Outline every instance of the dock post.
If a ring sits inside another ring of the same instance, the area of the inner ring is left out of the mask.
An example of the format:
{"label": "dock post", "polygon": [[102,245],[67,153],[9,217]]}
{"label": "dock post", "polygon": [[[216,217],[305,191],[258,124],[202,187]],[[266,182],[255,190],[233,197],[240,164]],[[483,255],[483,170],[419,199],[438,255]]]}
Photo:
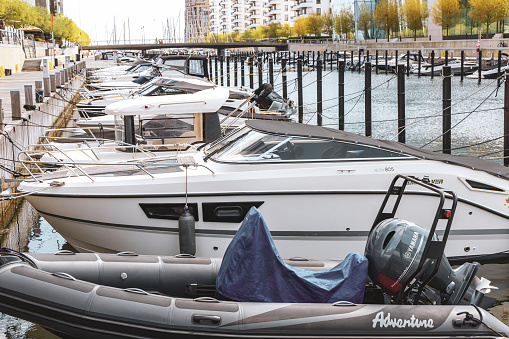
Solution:
{"label": "dock post", "polygon": [[55,73],[55,78],[56,88],[61,88],[61,72],[59,71]]}
{"label": "dock post", "polygon": [[2,100],[0,97],[0,131],[3,132],[4,130],[4,125],[3,121],[4,116],[2,108]]}
{"label": "dock post", "polygon": [[224,86],[224,57],[222,56],[219,57],[220,69],[220,85],[223,86]]}
{"label": "dock post", "polygon": [[44,77],[43,80],[43,89],[44,97],[49,97],[51,93],[50,84],[50,78],[48,77]]}
{"label": "dock post", "polygon": [[263,83],[263,66],[262,59],[260,56],[258,59],[258,87],[260,87]]}
{"label": "dock post", "polygon": [[318,126],[322,126],[323,122],[322,121],[322,108],[323,110],[322,103],[322,61],[319,57],[316,62],[317,76],[317,124]]}
{"label": "dock post", "polygon": [[297,75],[298,95],[298,121],[299,123],[303,123],[303,93],[302,68],[303,61],[300,57],[297,61]]}
{"label": "dock post", "polygon": [[362,52],[360,48],[359,47],[358,58],[358,63],[357,67],[358,69],[358,73],[362,72],[361,71],[361,64]]}
{"label": "dock post", "polygon": [[35,95],[36,103],[41,103],[43,102],[44,94],[42,81],[37,80],[36,82],[35,80]]}
{"label": "dock post", "polygon": [[230,68],[230,56],[226,56],[226,83],[229,88],[230,86],[231,71]]}
{"label": "dock post", "polygon": [[463,82],[464,76],[464,62],[465,54],[463,50],[461,51],[460,62],[460,81]]}
{"label": "dock post", "polygon": [[379,71],[378,68],[379,60],[378,62],[379,53],[377,49],[375,52],[375,72],[378,76]]}
{"label": "dock post", "polygon": [[241,86],[243,87],[245,84],[245,79],[244,58],[241,57],[240,62],[240,66],[241,78],[240,76],[241,82]]}
{"label": "dock post", "polygon": [[435,54],[434,50],[432,51],[431,52],[431,79],[435,78],[434,77],[434,70],[435,58]]}
{"label": "dock post", "polygon": [[442,68],[443,84],[443,153],[451,154],[451,66],[445,66]]}
{"label": "dock post", "polygon": [[55,74],[51,74],[50,77],[50,88],[51,92],[56,92],[56,76]]}
{"label": "dock post", "polygon": [[397,85],[398,97],[398,142],[402,143],[406,143],[406,130],[405,126],[406,122],[405,101],[405,83],[404,70],[403,65],[398,65],[397,73],[398,81]]}
{"label": "dock post", "polygon": [[501,55],[501,50],[498,51],[498,56],[497,73],[497,85],[500,86],[500,81],[501,81],[500,77],[502,73],[501,72],[501,62],[502,64]]}
{"label": "dock post", "polygon": [[421,65],[422,53],[419,49],[418,54],[418,77],[422,76],[421,75]]}
{"label": "dock post", "polygon": [[249,74],[250,88],[253,89],[254,89],[254,71],[253,58],[251,57],[248,62],[249,68]]}
{"label": "dock post", "polygon": [[480,85],[481,81],[482,65],[482,50],[479,49],[478,56],[478,82]]}
{"label": "dock post", "polygon": [[365,122],[365,135],[371,137],[372,135],[372,116],[371,93],[371,62],[366,62],[365,65]]}
{"label": "dock post", "polygon": [[274,86],[273,69],[273,59],[271,58],[270,57],[268,61],[269,65],[269,83],[273,86]]}
{"label": "dock post", "polygon": [[351,58],[350,71],[353,71],[354,57],[354,52],[352,49],[351,54]]}
{"label": "dock post", "polygon": [[209,57],[209,79],[212,83],[213,82],[213,78],[212,65],[212,59],[213,58]]}
{"label": "dock post", "polygon": [[238,60],[236,56],[234,58],[233,56],[234,69],[233,74],[234,72],[234,86],[237,87],[238,85]]}
{"label": "dock post", "polygon": [[34,104],[33,90],[32,85],[24,85],[25,102],[24,109],[28,111],[32,111],[36,108]]}
{"label": "dock post", "polygon": [[409,64],[410,56],[409,58],[410,51],[407,50],[406,61],[406,73],[408,77],[410,73],[410,62]]}
{"label": "dock post", "polygon": [[344,106],[344,79],[345,65],[345,61],[340,61],[338,58],[338,106],[339,110],[338,125],[339,130],[344,130],[345,109]]}
{"label": "dock post", "polygon": [[11,101],[11,106],[12,120],[19,120],[22,118],[21,115],[21,100],[20,91],[18,90],[12,90],[10,91]]}
{"label": "dock post", "polygon": [[64,78],[64,84],[67,84],[69,80],[69,77],[68,68],[66,68],[63,70]]}
{"label": "dock post", "polygon": [[387,76],[388,72],[388,52],[386,49],[385,54],[385,73]]}
{"label": "dock post", "polygon": [[218,58],[217,55],[214,59],[215,63],[215,70],[214,68],[215,74],[215,84],[217,85],[219,84],[218,69]]}
{"label": "dock post", "polygon": [[506,69],[505,74],[505,80],[504,103],[504,149],[503,153],[504,163],[505,166],[509,166],[509,70]]}
{"label": "dock post", "polygon": [[287,60],[286,58],[282,58],[281,61],[282,79],[282,84],[283,98],[285,98],[285,100],[288,96],[287,85]]}
{"label": "dock post", "polygon": [[449,60],[448,55],[448,50],[446,50],[445,53],[445,66],[448,66],[448,58]]}
{"label": "dock post", "polygon": [[[333,51],[331,51],[329,56],[330,60],[330,69],[332,72],[333,68],[333,57],[332,57],[333,55]],[[336,51],[336,55],[338,54]]]}

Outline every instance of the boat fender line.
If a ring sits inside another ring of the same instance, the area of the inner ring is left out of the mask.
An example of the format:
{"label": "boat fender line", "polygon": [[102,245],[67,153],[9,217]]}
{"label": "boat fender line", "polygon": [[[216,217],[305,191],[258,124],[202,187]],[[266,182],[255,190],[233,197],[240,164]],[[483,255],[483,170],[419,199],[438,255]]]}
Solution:
{"label": "boat fender line", "polygon": [[34,268],[38,268],[37,264],[29,257],[26,255],[22,253],[6,247],[2,247],[1,249],[0,247],[0,256],[6,255],[9,256],[13,256],[17,257],[23,261],[27,263]]}
{"label": "boat fender line", "polygon": [[471,305],[477,310],[479,315],[479,319],[472,314],[467,311],[457,313],[457,315],[465,315],[464,319],[457,319],[453,320],[453,326],[457,328],[468,326],[471,327],[476,327],[481,324],[493,332],[493,333],[502,338],[506,338],[508,337],[500,333],[484,322],[483,319],[482,313],[478,306],[474,304]]}

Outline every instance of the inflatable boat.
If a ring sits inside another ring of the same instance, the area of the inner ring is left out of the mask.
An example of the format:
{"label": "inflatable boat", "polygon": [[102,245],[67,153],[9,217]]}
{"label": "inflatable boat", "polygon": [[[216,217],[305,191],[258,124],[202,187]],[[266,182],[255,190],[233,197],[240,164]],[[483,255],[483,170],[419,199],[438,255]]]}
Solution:
{"label": "inflatable boat", "polygon": [[[406,178],[403,187],[390,186],[389,194],[398,194],[396,208],[386,213],[388,196],[381,209],[369,235],[364,255],[353,252],[341,262],[299,259],[281,260],[266,224],[256,208],[251,209],[222,259],[197,257],[187,254],[172,256],[151,256],[125,252],[114,254],[78,254],[68,251],[61,251],[53,254],[21,253],[5,248],[0,250],[0,311],[38,324],[63,337],[94,338],[186,338],[215,337],[238,338],[342,338],[355,336],[384,338],[405,337],[489,338],[509,336],[509,328],[483,309],[490,299],[484,295],[492,288],[486,280],[475,276],[480,264],[468,262],[454,270],[450,267],[443,252],[457,201],[455,195],[430,186],[442,198],[430,230],[393,216],[408,180],[418,184],[416,179]],[[439,219],[447,224],[441,240],[433,236]],[[450,208],[444,208],[445,194],[449,194]]]}

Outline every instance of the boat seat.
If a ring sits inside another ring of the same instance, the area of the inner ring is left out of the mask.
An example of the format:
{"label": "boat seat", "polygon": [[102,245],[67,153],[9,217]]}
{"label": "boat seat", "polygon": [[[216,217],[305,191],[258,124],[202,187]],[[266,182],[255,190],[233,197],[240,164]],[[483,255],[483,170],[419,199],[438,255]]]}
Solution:
{"label": "boat seat", "polygon": [[256,208],[252,207],[246,216],[241,226],[232,240],[225,253],[216,281],[217,291],[225,298],[238,301],[253,302],[316,303],[332,303],[338,301],[348,301],[354,303],[362,303],[367,275],[368,261],[366,257],[359,253],[351,253],[340,263],[329,270],[309,270],[288,265],[281,258],[263,218]]}
{"label": "boat seat", "polygon": [[322,152],[321,158],[324,159],[336,159],[345,158],[346,154],[346,149],[347,148],[342,145],[334,145],[329,147]]}

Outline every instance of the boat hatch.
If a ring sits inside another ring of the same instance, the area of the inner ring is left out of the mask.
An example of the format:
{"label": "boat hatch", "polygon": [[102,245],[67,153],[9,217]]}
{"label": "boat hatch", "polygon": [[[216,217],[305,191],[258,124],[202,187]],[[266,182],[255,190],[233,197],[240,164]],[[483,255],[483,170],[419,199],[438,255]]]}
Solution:
{"label": "boat hatch", "polygon": [[[148,218],[159,219],[179,220],[180,215],[184,212],[185,203],[139,203],[140,206]],[[196,203],[188,203],[189,212],[194,216],[195,221],[199,221],[198,206]]]}
{"label": "boat hatch", "polygon": [[476,180],[462,178],[458,178],[471,190],[477,190],[485,192],[501,193],[505,193],[508,191],[505,189],[501,188],[488,184],[480,182]]}
{"label": "boat hatch", "polygon": [[212,156],[213,160],[228,162],[266,162],[336,160],[385,159],[399,159],[412,158],[407,155],[393,152],[370,146],[340,141],[329,140],[283,135],[265,134],[257,131],[251,130],[233,142],[227,143]]}

